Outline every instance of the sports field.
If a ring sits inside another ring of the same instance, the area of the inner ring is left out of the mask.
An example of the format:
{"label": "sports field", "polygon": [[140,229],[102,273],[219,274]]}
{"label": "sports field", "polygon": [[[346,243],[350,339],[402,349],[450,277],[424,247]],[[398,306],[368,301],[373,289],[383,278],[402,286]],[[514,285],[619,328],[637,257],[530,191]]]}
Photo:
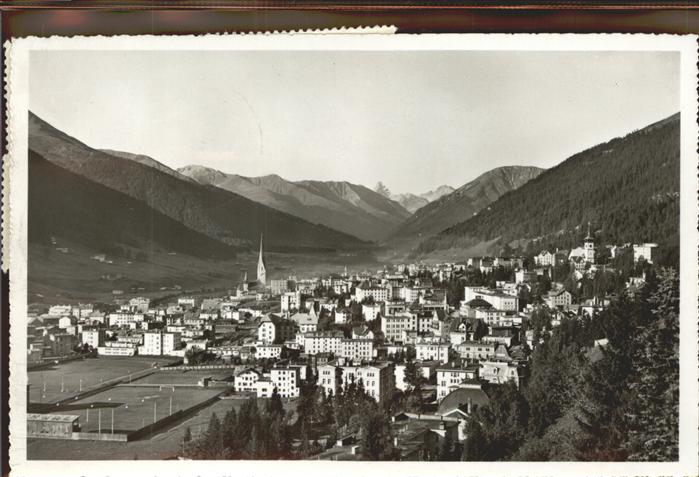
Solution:
{"label": "sports field", "polygon": [[132,386],[118,386],[83,399],[78,400],[62,407],[54,413],[63,414],[78,415],[82,432],[94,432],[100,430],[104,432],[111,432],[113,423],[115,433],[133,432],[164,418],[177,411],[186,409],[201,403],[221,393],[223,389],[212,389],[191,387],[181,388],[170,388]]}
{"label": "sports field", "polygon": [[42,369],[28,372],[30,402],[41,403],[52,403],[76,396],[83,392],[99,387],[113,380],[124,379],[135,379],[144,374],[152,372],[154,364],[165,365],[172,362],[173,358],[147,357],[98,357],[72,361]]}
{"label": "sports field", "polygon": [[208,377],[215,379],[224,379],[234,375],[235,369],[227,369],[175,371],[160,371],[150,374],[138,379],[134,379],[132,383],[139,384],[151,384],[166,385],[170,384],[175,385],[197,385],[200,379]]}

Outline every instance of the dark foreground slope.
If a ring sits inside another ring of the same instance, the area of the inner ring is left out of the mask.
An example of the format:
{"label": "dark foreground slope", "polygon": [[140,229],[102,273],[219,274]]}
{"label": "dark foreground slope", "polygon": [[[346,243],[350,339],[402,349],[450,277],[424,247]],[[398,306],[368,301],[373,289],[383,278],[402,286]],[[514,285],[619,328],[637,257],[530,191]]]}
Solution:
{"label": "dark foreground slope", "polygon": [[121,256],[126,254],[135,256],[144,251],[175,252],[201,258],[233,258],[236,252],[234,248],[188,228],[180,223],[133,198],[54,165],[31,150],[29,156],[29,190],[28,233],[29,243],[48,244],[53,239],[79,245],[98,253]]}
{"label": "dark foreground slope", "polygon": [[679,244],[679,213],[680,123],[678,114],[625,136],[596,146],[573,156],[517,189],[502,196],[487,209],[425,241],[418,247],[418,254],[427,255],[450,249],[465,249],[490,241],[496,241],[498,246],[515,243],[520,240],[539,239],[539,243],[567,247],[578,243],[581,237],[580,227],[590,222],[600,239],[608,243],[618,243],[652,241],[660,243],[667,260],[676,260]]}

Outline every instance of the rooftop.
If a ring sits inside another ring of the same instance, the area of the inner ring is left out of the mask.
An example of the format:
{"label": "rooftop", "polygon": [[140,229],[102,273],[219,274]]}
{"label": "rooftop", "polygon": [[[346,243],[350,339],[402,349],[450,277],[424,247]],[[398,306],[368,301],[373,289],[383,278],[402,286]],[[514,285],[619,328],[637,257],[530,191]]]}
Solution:
{"label": "rooftop", "polygon": [[27,413],[26,418],[27,421],[57,422],[66,422],[71,423],[79,419],[78,415],[49,414]]}

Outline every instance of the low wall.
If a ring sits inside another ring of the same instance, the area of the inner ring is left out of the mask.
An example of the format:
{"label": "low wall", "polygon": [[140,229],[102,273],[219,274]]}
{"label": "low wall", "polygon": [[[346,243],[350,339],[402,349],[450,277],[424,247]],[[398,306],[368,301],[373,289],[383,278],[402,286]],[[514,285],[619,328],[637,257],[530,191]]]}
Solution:
{"label": "low wall", "polygon": [[70,440],[80,440],[103,441],[109,441],[128,442],[128,435],[123,433],[112,434],[109,432],[96,433],[86,432],[73,432]]}

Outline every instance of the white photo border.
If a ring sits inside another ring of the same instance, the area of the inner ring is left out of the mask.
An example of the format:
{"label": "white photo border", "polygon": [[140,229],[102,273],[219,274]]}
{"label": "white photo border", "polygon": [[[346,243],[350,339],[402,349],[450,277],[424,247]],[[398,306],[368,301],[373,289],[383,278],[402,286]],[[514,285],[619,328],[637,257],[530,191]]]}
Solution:
{"label": "white photo border", "polygon": [[[76,37],[27,38],[16,39],[6,43],[6,81],[8,153],[4,161],[4,263],[10,267],[10,463],[12,476],[99,477],[126,475],[173,476],[273,476],[282,471],[285,477],[307,477],[311,475],[356,476],[373,475],[409,477],[421,475],[468,476],[510,476],[564,475],[569,477],[595,475],[615,476],[660,475],[689,476],[699,474],[698,325],[698,223],[697,86],[697,36],[638,34],[455,34],[391,35],[390,34],[279,34],[245,35]],[[681,137],[680,228],[680,291],[681,325],[680,356],[680,461],[671,463],[589,462],[346,462],[306,461],[138,461],[138,468],[130,461],[28,461],[26,457],[26,402],[27,230],[27,160],[29,53],[34,50],[196,50],[373,51],[438,51],[443,50],[518,51],[674,51],[680,53]]]}

